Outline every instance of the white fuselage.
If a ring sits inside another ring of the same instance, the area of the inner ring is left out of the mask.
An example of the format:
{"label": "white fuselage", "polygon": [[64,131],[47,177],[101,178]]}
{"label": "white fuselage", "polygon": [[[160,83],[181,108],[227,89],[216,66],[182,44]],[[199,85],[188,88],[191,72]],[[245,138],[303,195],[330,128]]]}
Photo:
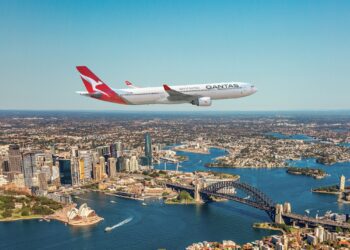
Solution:
{"label": "white fuselage", "polygon": [[[257,91],[255,87],[249,83],[233,82],[227,82],[223,83],[212,83],[206,84],[188,85],[168,86],[172,89],[180,92],[187,95],[193,95],[203,97],[209,97],[213,100],[224,99],[238,98],[248,96],[253,94]],[[180,100],[169,100],[169,94],[165,91],[163,87],[145,87],[147,88],[114,89],[118,94],[130,104],[138,105],[147,104],[167,104],[184,103],[188,103],[188,101]]]}

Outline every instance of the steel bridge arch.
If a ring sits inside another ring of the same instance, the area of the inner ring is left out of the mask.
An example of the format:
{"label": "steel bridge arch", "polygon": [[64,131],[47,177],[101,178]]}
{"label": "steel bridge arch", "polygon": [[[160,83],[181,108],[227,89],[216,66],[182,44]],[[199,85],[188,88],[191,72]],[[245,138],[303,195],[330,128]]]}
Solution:
{"label": "steel bridge arch", "polygon": [[[245,183],[237,181],[220,181],[222,182],[217,182],[206,187],[200,190],[199,192],[203,197],[207,198],[212,196],[215,197],[223,198],[231,200],[251,206],[261,210],[265,211],[272,220],[274,220],[275,214],[275,203],[264,193],[258,189]],[[234,194],[230,194],[220,193],[219,191],[226,188],[234,188],[238,190],[242,191],[250,197],[249,199],[242,198]]]}

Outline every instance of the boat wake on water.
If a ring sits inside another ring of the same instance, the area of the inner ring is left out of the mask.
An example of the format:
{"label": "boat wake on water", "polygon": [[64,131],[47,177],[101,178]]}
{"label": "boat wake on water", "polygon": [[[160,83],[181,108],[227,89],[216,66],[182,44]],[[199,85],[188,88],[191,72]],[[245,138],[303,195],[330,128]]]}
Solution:
{"label": "boat wake on water", "polygon": [[106,227],[105,230],[107,232],[111,231],[116,228],[124,225],[125,224],[129,223],[133,218],[134,217],[130,217],[122,221],[117,224],[114,225],[110,227]]}

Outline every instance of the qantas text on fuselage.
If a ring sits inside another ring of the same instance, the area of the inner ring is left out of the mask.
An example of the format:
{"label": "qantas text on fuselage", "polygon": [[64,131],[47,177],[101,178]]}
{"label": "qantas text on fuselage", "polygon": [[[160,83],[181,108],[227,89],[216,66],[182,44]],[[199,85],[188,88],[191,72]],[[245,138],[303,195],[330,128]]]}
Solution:
{"label": "qantas text on fuselage", "polygon": [[91,71],[85,66],[76,66],[87,91],[79,91],[76,93],[86,96],[94,98],[99,100],[128,105],[164,104],[173,104],[188,103],[199,106],[210,106],[213,100],[237,98],[248,96],[254,94],[257,90],[252,84],[240,82],[213,83],[205,84],[170,86],[165,84],[161,87],[147,87],[143,88],[134,86],[130,81],[124,81],[128,87],[127,89],[112,89],[101,80]]}

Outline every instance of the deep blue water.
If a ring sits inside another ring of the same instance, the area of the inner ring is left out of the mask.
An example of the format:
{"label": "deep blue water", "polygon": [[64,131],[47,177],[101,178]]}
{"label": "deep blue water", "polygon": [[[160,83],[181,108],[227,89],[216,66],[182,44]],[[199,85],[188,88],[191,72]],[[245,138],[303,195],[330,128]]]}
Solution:
{"label": "deep blue water", "polygon": [[310,141],[314,141],[317,140],[313,137],[302,134],[298,134],[286,135],[281,133],[273,132],[268,132],[270,133],[266,133],[265,135],[273,137],[277,139],[284,139],[297,140]]}
{"label": "deep blue water", "polygon": [[[181,163],[183,167],[179,169],[183,171],[210,170],[221,172],[237,174],[241,176],[241,180],[260,189],[270,196],[275,202],[283,202],[287,201],[291,202],[293,211],[300,213],[304,213],[305,209],[311,209],[311,214],[315,215],[318,209],[321,215],[328,210],[337,211],[344,213],[350,213],[350,205],[339,205],[337,202],[337,196],[329,195],[316,194],[309,191],[316,187],[335,184],[338,184],[340,175],[344,174],[348,178],[350,178],[350,162],[339,163],[329,166],[319,164],[313,159],[304,159],[299,161],[295,161],[288,163],[292,166],[320,168],[326,171],[331,176],[318,180],[310,177],[291,175],[286,173],[286,169],[282,168],[265,169],[263,168],[258,169],[230,168],[207,168],[203,165],[216,157],[225,154],[224,150],[215,148],[211,148],[211,155],[204,155],[182,152],[177,152],[177,154],[190,156],[189,161]],[[167,169],[175,169],[175,164],[167,164]],[[156,167],[162,170],[165,165],[161,164]],[[346,185],[350,185],[348,181]]]}
{"label": "deep blue water", "polygon": [[[183,249],[191,243],[205,240],[218,241],[229,239],[242,243],[260,238],[272,232],[257,230],[251,227],[254,222],[270,220],[264,212],[239,204],[232,202],[211,203],[202,205],[166,205],[159,201],[147,202],[148,206],[142,206],[140,201],[122,199],[97,193],[88,193],[75,200],[79,203],[86,202],[100,215],[106,219],[96,226],[85,228],[73,228],[58,222],[20,221],[8,223],[0,223],[0,249],[157,249],[161,248],[172,249]],[[339,205],[336,201],[336,196],[315,194],[310,192],[312,187],[335,184],[342,173],[350,178],[350,163],[341,163],[330,166],[323,166],[316,163],[314,158],[290,163],[296,166],[306,166],[319,167],[326,170],[331,176],[319,181],[309,177],[289,175],[282,169],[234,169],[216,168],[211,170],[237,174],[241,175],[241,180],[259,188],[277,202],[291,201],[293,211],[301,213],[306,209],[311,209],[311,213],[315,214],[319,209],[321,214],[328,210],[350,213],[350,205]],[[203,165],[216,157],[226,154],[224,150],[213,148],[210,155],[204,155],[181,152],[177,153],[190,156],[188,161],[182,163],[181,171],[209,170]],[[132,221],[107,233],[103,232],[105,227],[114,225],[132,216]],[[167,164],[167,169],[175,169],[175,164]],[[111,199],[118,203],[110,203]],[[164,168],[161,164],[158,168]]]}

